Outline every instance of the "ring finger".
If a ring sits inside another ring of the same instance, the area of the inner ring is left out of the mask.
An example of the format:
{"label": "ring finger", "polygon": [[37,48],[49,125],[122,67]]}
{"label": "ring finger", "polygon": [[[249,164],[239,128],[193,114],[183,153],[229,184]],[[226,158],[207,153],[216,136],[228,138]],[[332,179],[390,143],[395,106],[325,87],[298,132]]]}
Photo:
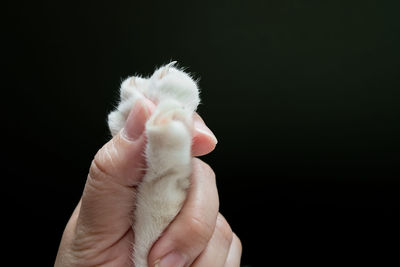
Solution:
{"label": "ring finger", "polygon": [[194,262],[191,266],[194,267],[206,267],[210,266],[217,267],[224,267],[227,259],[233,238],[233,233],[229,225],[225,219],[220,213],[218,215],[214,232],[205,249]]}

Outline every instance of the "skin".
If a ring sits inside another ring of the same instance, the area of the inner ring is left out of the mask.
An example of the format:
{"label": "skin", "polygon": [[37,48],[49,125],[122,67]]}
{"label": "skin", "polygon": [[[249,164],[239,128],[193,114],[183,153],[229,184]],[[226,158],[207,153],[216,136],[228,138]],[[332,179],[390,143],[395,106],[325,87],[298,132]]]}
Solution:
{"label": "skin", "polygon": [[[56,267],[73,266],[132,266],[131,257],[131,245],[134,239],[134,234],[131,227],[134,219],[132,214],[135,204],[135,194],[137,186],[144,174],[145,160],[143,156],[146,141],[143,133],[146,120],[154,110],[154,105],[148,101],[140,101],[133,108],[127,120],[125,128],[98,151],[91,165],[83,194],[66,227],[61,241],[55,264]],[[219,201],[214,172],[207,164],[195,157],[210,153],[215,147],[217,140],[211,131],[205,124],[199,115],[195,114],[192,151],[194,157],[192,161],[193,171],[187,198],[180,212],[153,246],[148,256],[148,266],[165,267],[171,266],[220,267],[239,267],[242,250],[241,242],[233,232],[225,218],[219,212]]]}

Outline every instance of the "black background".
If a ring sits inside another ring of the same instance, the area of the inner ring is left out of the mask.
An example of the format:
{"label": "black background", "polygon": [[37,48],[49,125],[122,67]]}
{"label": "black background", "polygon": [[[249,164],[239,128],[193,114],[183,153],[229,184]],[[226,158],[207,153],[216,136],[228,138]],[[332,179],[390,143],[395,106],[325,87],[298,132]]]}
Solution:
{"label": "black background", "polygon": [[353,260],[385,259],[397,251],[390,243],[399,244],[396,236],[399,198],[400,40],[400,1],[313,1],[275,0],[271,1],[51,1],[15,1],[2,8],[3,41],[2,64],[5,69],[2,85],[3,169],[3,220],[10,225],[4,229],[11,239],[5,243],[18,257],[7,255],[18,263],[14,266],[38,263],[42,266],[52,266],[64,227],[81,194],[90,162],[96,152],[109,138],[105,117],[117,102],[119,83],[125,78],[136,73],[150,75],[157,66],[176,60],[201,79],[202,101],[199,111],[219,140],[216,150],[202,159],[211,165],[217,174],[221,203],[221,210],[243,242],[243,263],[255,266],[275,266],[274,262],[318,263],[345,262],[348,255]]}

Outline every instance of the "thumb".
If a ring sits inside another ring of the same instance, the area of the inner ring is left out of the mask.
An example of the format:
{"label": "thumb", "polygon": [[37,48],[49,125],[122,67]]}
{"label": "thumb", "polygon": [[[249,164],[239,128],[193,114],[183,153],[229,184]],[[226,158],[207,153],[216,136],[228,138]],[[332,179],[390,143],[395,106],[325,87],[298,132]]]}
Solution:
{"label": "thumb", "polygon": [[144,130],[146,121],[151,114],[155,104],[145,99],[138,99],[135,104],[128,117],[124,128],[98,151],[91,165],[81,201],[81,205],[77,223],[78,230],[86,235],[95,234],[99,240],[112,243],[115,242],[125,234],[132,224],[132,213],[135,201],[135,196],[136,186],[140,181],[144,175],[145,163],[144,154],[145,142]]}

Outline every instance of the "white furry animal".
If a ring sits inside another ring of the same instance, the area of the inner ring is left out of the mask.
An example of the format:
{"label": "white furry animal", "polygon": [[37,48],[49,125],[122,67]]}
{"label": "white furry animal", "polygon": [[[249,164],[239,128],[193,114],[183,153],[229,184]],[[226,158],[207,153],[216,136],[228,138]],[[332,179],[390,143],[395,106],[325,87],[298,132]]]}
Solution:
{"label": "white furry animal", "polygon": [[196,83],[187,73],[174,67],[176,61],[157,69],[150,78],[131,77],[122,82],[120,93],[120,103],[116,110],[109,114],[108,125],[113,136],[123,128],[128,115],[136,100],[140,98],[148,98],[157,105],[154,112],[147,122],[145,128],[145,133],[147,137],[147,143],[145,152],[147,163],[147,171],[138,188],[137,203],[135,213],[135,221],[133,227],[135,238],[133,253],[133,259],[135,267],[147,267],[147,255],[153,244],[180,210],[186,197],[186,191],[189,185],[189,179],[191,172],[191,157],[192,129],[193,125],[192,116],[200,101],[198,87]]}

